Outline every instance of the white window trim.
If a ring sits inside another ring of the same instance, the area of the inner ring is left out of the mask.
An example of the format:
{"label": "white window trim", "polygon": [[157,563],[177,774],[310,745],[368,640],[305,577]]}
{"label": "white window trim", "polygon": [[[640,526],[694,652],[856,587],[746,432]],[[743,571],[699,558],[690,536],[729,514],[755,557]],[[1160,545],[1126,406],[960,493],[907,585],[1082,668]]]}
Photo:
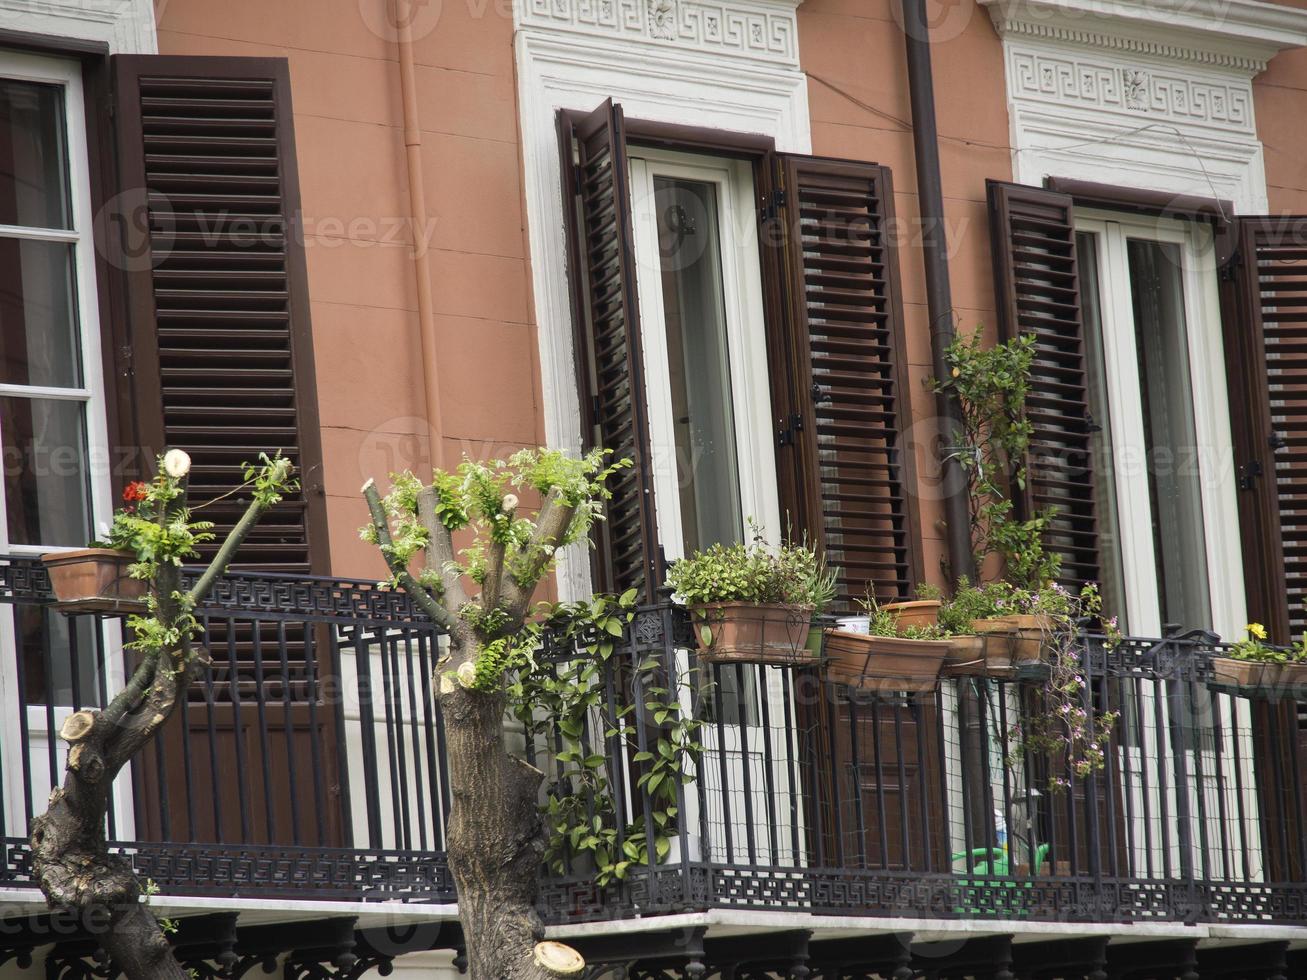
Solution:
{"label": "white window trim", "polygon": [[658,229],[654,185],[655,176],[676,177],[712,184],[716,189],[728,355],[742,524],[747,539],[749,519],[757,520],[768,540],[779,540],[781,533],[768,377],[760,263],[753,209],[753,176],[748,162],[722,160],[663,150],[640,148],[631,150],[631,196],[646,387],[649,402],[657,516],[665,558],[670,562],[684,557],[664,304],[661,288]]}
{"label": "white window trim", "polygon": [[[86,463],[92,533],[112,516],[113,504],[110,481],[110,458],[96,269],[90,169],[85,122],[85,104],[80,66],[76,61],[0,50],[0,77],[62,86],[64,92],[65,128],[71,230],[22,228],[23,239],[68,242],[74,246],[74,279],[82,363],[83,387],[50,389],[37,386],[0,385],[0,393],[76,400],[86,403]],[[13,659],[19,651],[13,617],[8,609],[0,617],[0,717],[6,720],[0,728],[0,751],[5,751],[4,768],[8,788],[2,796],[10,809],[5,815],[8,828],[24,827],[22,750],[39,759],[43,765],[31,767],[34,808],[39,809],[48,748],[47,706],[33,704],[26,707],[30,741],[23,747],[18,720],[21,701]],[[106,692],[111,698],[122,685],[120,635],[114,624],[106,624],[102,631],[107,669]],[[125,840],[135,836],[130,786],[124,784],[115,790],[113,802],[117,833]],[[62,548],[10,544],[4,495],[0,489],[0,554],[31,557]],[[54,705],[55,729],[72,708]],[[58,767],[61,772],[66,746],[58,742]]]}
{"label": "white window trim", "polygon": [[[0,385],[0,393],[81,401],[87,405],[85,424],[91,533],[111,518],[113,508],[108,465],[110,458],[97,284],[90,169],[85,123],[85,106],[80,65],[72,60],[0,51],[0,77],[56,85],[63,89],[71,230],[24,228],[25,239],[67,242],[74,246],[74,276],[82,365],[82,387],[52,388],[45,386]],[[0,492],[0,554],[35,556],[58,548],[10,543],[4,494]]]}
{"label": "white window trim", "polygon": [[[556,113],[559,109],[592,110],[608,97],[621,104],[627,117],[772,137],[781,152],[810,153],[811,147],[806,77],[798,66],[796,7],[801,0],[730,0],[726,3],[685,5],[675,19],[673,37],[649,16],[644,4],[624,3],[613,8],[580,0],[530,0],[514,5],[516,62],[531,276],[540,359],[546,442],[553,447],[578,452],[581,444],[579,397],[577,393]],[[580,545],[561,553],[556,575],[561,598],[578,598],[591,593],[589,558]]]}
{"label": "white window trim", "polygon": [[1133,337],[1133,311],[1129,281],[1121,276],[1125,268],[1125,243],[1128,236],[1176,244],[1182,249],[1185,310],[1195,427],[1200,457],[1200,478],[1212,625],[1223,637],[1242,637],[1246,613],[1233,441],[1230,421],[1218,287],[1211,230],[1206,225],[1088,210],[1076,212],[1075,231],[1097,234],[1105,370],[1117,495],[1118,528],[1129,628],[1134,635],[1160,635],[1162,622],[1154,572],[1153,536],[1147,495],[1138,493],[1145,441],[1140,386]]}

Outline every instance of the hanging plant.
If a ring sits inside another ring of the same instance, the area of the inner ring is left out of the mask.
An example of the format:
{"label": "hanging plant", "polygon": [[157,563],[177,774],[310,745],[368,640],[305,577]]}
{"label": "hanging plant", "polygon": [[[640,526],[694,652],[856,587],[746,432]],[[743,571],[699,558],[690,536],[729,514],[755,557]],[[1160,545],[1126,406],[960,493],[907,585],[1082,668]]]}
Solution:
{"label": "hanging plant", "polygon": [[969,336],[957,335],[945,352],[950,376],[933,381],[935,389],[954,394],[961,410],[960,444],[950,448],[966,476],[970,516],[970,535],[975,569],[979,572],[992,555],[1002,559],[1007,580],[1019,586],[1035,590],[1058,576],[1060,557],[1045,551],[1041,538],[1054,512],[1050,508],[1039,511],[1022,520],[1015,516],[1012,495],[1025,489],[1027,482],[1027,458],[1033,429],[1026,412],[1036,340],[1030,332],[990,347],[983,346],[980,327]]}

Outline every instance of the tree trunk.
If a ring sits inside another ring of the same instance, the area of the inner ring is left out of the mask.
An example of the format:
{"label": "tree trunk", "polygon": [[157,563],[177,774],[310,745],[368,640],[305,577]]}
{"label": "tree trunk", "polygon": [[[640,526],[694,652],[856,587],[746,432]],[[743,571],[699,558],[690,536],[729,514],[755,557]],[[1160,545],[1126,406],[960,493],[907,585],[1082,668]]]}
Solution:
{"label": "tree trunk", "polygon": [[448,830],[448,858],[457,888],[460,920],[464,931],[471,980],[554,980],[559,975],[535,962],[535,947],[542,937],[542,927],[534,907],[543,851],[538,795],[542,779],[540,771],[507,753],[503,740],[504,696],[468,691],[456,685],[453,690],[446,689],[441,698],[453,799]]}
{"label": "tree trunk", "polygon": [[74,744],[63,785],[52,793],[47,811],[33,820],[31,838],[34,874],[51,908],[77,911],[85,922],[94,922],[104,930],[95,938],[129,980],[190,980],[173,955],[171,946],[154,916],[141,900],[142,891],[128,860],[109,853],[105,837],[105,822],[113,773],[106,771],[103,761],[103,738],[94,734]]}

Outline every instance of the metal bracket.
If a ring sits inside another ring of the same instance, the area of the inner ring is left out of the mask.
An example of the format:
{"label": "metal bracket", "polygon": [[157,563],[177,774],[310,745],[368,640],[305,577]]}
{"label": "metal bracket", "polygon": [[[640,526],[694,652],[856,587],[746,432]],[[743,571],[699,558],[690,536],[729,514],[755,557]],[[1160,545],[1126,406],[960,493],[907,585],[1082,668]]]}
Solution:
{"label": "metal bracket", "polygon": [[1264,471],[1261,463],[1255,459],[1246,463],[1238,468],[1238,487],[1242,490],[1255,490],[1255,480],[1262,475]]}

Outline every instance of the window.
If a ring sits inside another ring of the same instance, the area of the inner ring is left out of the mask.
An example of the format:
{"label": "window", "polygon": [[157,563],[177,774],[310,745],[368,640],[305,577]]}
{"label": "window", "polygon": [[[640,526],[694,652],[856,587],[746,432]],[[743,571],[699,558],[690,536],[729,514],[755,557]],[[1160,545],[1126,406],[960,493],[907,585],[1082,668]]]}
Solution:
{"label": "window", "polygon": [[875,164],[774,153],[754,139],[643,123],[629,140],[622,108],[609,100],[591,112],[562,114],[564,185],[571,193],[569,244],[582,441],[635,463],[615,480],[595,551],[597,587],[655,597],[667,562],[699,547],[751,537],[750,519],[773,541],[807,539],[840,571],[840,599],[846,604],[872,590],[882,601],[907,596],[922,576],[912,452],[905,449],[907,371],[892,228],[892,192],[888,170]]}
{"label": "window", "polygon": [[779,534],[759,261],[752,206],[754,195],[752,169],[746,162],[635,147],[630,150],[632,211],[659,538],[667,562],[712,544],[744,541],[752,520],[774,540]]}
{"label": "window", "polygon": [[1100,464],[1094,474],[1099,511],[1101,575],[1109,600],[1124,616],[1125,628],[1138,635],[1158,635],[1167,623],[1189,628],[1214,628],[1228,635],[1243,624],[1243,599],[1237,582],[1208,574],[1227,550],[1238,546],[1238,520],[1234,484],[1228,463],[1230,440],[1215,269],[1211,259],[1211,232],[1208,225],[1085,211],[1075,221],[1077,250],[1081,268],[1089,424]]}
{"label": "window", "polygon": [[[0,554],[32,556],[57,548],[84,547],[110,513],[105,416],[80,68],[73,62],[16,54],[0,55],[0,453],[4,466]],[[64,617],[25,605],[5,619],[6,649],[18,648],[27,703],[89,703],[97,697],[93,631],[89,622],[76,625],[74,637]],[[71,667],[70,645],[87,652]]]}

